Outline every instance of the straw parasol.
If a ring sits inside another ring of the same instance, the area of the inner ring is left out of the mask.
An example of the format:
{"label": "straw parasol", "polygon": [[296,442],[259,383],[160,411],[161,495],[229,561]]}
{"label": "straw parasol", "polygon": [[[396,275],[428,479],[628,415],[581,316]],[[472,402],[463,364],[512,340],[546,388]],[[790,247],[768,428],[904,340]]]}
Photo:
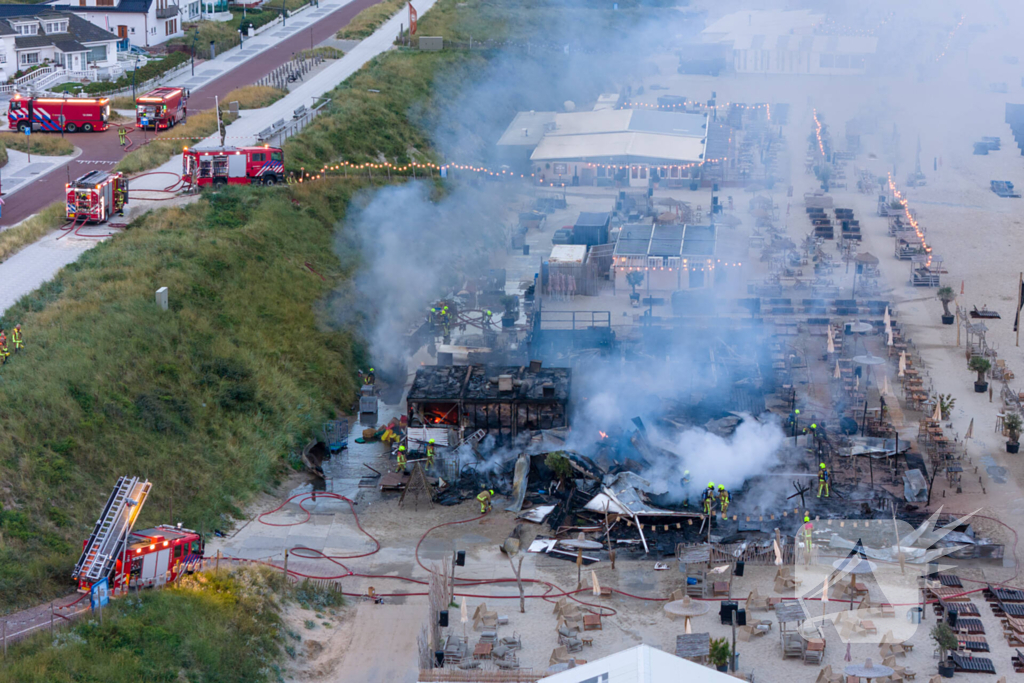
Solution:
{"label": "straw parasol", "polygon": [[833,375],[835,379],[840,379],[841,377],[841,371],[840,366],[838,361],[837,359],[835,367],[834,374],[835,375]]}
{"label": "straw parasol", "polygon": [[941,415],[941,402],[938,400],[936,400],[935,410],[933,414],[931,419],[936,422],[940,422],[942,418]]}
{"label": "straw parasol", "polygon": [[664,611],[672,617],[680,616],[685,618],[685,622],[684,633],[691,633],[690,619],[694,617],[701,616],[710,611],[710,605],[706,603],[692,600],[689,596],[684,596],[683,599],[667,603],[664,607]]}

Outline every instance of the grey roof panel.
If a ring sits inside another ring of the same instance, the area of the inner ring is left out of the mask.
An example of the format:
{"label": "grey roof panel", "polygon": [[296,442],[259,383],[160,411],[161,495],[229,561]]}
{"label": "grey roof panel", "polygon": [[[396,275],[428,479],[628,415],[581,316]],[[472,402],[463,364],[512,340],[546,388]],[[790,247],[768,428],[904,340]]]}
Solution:
{"label": "grey roof panel", "polygon": [[77,41],[68,39],[68,40],[53,41],[54,46],[59,50],[64,53],[89,51],[89,49]]}
{"label": "grey roof panel", "polygon": [[640,109],[632,111],[627,130],[638,132],[644,132],[671,135],[679,135],[697,137],[704,137],[706,133],[706,115],[698,114]]}
{"label": "grey roof panel", "polygon": [[610,222],[610,212],[581,212],[574,226],[589,227],[597,227],[608,226]]}

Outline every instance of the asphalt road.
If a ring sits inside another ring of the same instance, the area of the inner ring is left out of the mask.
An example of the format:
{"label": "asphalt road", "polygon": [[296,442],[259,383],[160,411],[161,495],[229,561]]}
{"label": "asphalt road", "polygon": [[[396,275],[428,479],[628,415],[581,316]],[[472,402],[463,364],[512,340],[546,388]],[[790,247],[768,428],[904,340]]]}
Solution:
{"label": "asphalt road", "polygon": [[[0,227],[1,231],[18,223],[51,203],[62,199],[68,177],[77,178],[93,170],[110,170],[125,154],[119,144],[116,127],[112,127],[104,132],[65,134],[83,153],[68,165],[39,176],[34,182],[22,186],[17,192],[5,198]],[[215,96],[222,97],[236,88],[253,83],[292,58],[293,54],[330,38],[362,10],[376,4],[381,0],[355,0],[327,15],[220,77],[192,91],[189,101],[190,113],[213,108]],[[135,145],[142,144],[144,135],[141,130],[130,134]],[[303,21],[312,8],[288,21]],[[56,133],[33,133],[33,135],[56,135]]]}

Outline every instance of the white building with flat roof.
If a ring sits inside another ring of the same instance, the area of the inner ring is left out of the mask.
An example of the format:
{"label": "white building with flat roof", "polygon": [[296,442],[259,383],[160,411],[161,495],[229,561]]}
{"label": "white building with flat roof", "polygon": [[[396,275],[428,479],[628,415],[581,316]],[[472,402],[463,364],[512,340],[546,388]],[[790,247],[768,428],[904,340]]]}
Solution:
{"label": "white building with flat roof", "polygon": [[510,150],[516,150],[523,158],[528,150],[530,171],[543,181],[584,184],[612,184],[616,177],[630,185],[646,187],[650,181],[652,167],[668,176],[681,177],[703,161],[707,145],[707,115],[653,110],[609,109],[564,113],[542,112],[519,113],[498,142],[499,150],[511,158]]}

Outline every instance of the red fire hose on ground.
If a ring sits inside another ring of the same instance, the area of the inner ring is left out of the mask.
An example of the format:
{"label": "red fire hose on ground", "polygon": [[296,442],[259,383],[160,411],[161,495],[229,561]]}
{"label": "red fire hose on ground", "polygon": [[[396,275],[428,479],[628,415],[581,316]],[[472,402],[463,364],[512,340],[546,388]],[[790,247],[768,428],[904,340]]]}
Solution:
{"label": "red fire hose on ground", "polygon": [[[288,574],[295,577],[319,580],[336,580],[350,577],[383,580],[396,580],[421,586],[427,585],[426,581],[404,576],[390,575],[360,574],[353,571],[341,561],[366,557],[376,554],[381,548],[380,541],[364,529],[350,499],[332,492],[317,493],[316,497],[343,501],[348,504],[358,529],[374,543],[374,550],[352,555],[328,555],[319,550],[298,546],[289,550],[293,556],[305,559],[324,559],[340,567],[345,572],[335,575],[315,575],[288,569]],[[297,526],[310,520],[311,514],[304,504],[313,497],[311,493],[303,493],[291,497],[275,508],[257,516],[257,521],[268,526],[281,527]],[[588,588],[565,591],[552,583],[539,579],[522,579],[522,584],[538,584],[546,589],[540,594],[531,594],[524,597],[532,599],[540,598],[550,602],[557,598],[567,597],[605,616],[614,616],[617,612],[610,607],[583,602],[574,596],[592,590]],[[420,560],[419,551],[426,538],[437,529],[482,520],[485,514],[470,518],[442,523],[426,530],[418,540],[414,553],[417,565],[429,573],[434,572]],[[295,500],[306,517],[296,522],[284,523],[268,522],[264,518],[277,512]],[[467,579],[455,580],[455,588],[469,589],[480,586],[515,583],[516,578],[494,579]],[[519,595],[488,595],[456,591],[456,596],[480,599],[517,599]],[[668,598],[642,596],[611,588],[613,593],[637,600],[656,602],[666,602]],[[1013,550],[1015,557],[1018,541],[1017,531],[997,519],[980,515],[973,515],[977,518],[992,521],[1008,529],[1014,535]],[[398,592],[394,593],[377,593],[382,597],[397,597],[426,596],[427,592]],[[1008,583],[990,583],[969,579],[961,579],[969,582],[1004,587],[1008,587]],[[922,603],[908,603],[893,606],[918,606],[922,604],[932,604],[936,600],[929,600]],[[959,595],[967,595],[985,590],[985,587],[965,591]],[[362,597],[361,593],[342,592],[345,596]],[[706,598],[707,601],[719,601],[730,598]],[[1009,581],[1015,581],[1019,575],[1019,569]],[[833,599],[834,602],[852,602],[851,600]],[[231,560],[248,561],[241,558],[227,557]],[[821,600],[820,596],[804,600]],[[276,566],[266,562],[259,562],[271,566]]]}

